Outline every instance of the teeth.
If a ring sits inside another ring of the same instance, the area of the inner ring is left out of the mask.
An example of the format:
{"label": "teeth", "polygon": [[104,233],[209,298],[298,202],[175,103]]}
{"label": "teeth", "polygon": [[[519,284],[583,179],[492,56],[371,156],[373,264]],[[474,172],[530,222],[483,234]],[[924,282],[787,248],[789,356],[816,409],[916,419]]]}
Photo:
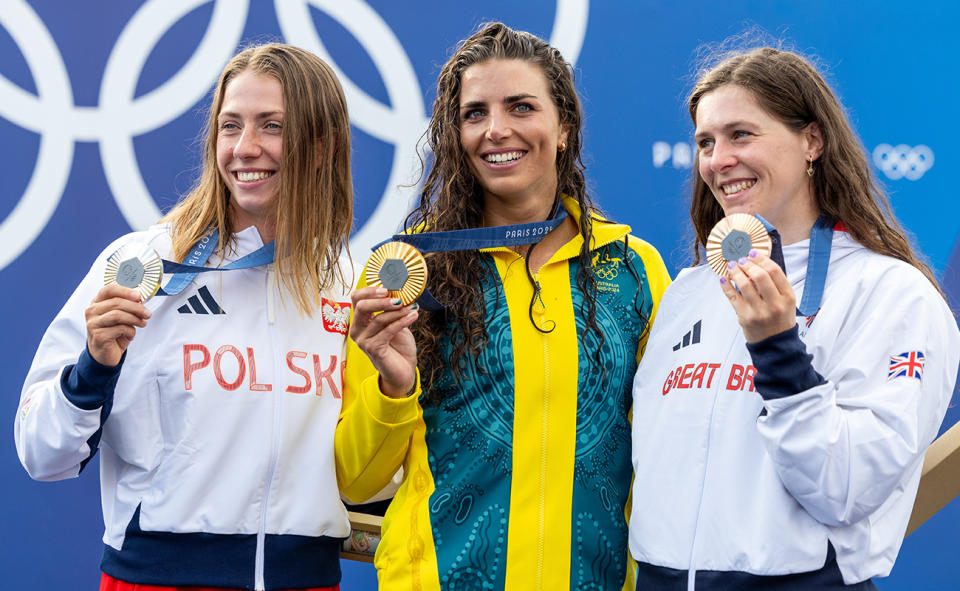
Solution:
{"label": "teeth", "polygon": [[725,194],[731,194],[736,193],[751,187],[755,184],[756,181],[743,181],[741,182],[722,186],[722,189]]}
{"label": "teeth", "polygon": [[518,151],[510,152],[495,154],[490,154],[484,157],[486,161],[493,163],[501,163],[510,162],[521,158],[524,154],[524,152]]}
{"label": "teeth", "polygon": [[239,171],[236,173],[239,181],[244,182],[249,182],[263,179],[271,176],[274,172],[263,171],[251,172],[247,172]]}

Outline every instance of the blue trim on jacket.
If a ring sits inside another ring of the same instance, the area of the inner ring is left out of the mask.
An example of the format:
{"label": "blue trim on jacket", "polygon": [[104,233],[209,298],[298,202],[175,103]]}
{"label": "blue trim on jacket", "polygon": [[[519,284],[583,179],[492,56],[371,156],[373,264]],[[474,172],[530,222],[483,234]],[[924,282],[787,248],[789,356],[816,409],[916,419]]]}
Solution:
{"label": "blue trim on jacket", "polygon": [[[850,585],[844,585],[833,546],[828,543],[827,556],[823,567],[815,571],[784,575],[765,576],[736,571],[722,571],[698,570],[695,574],[695,588],[700,591],[878,591],[871,579]],[[688,591],[688,571],[669,568],[639,562],[636,591]]]}
{"label": "blue trim on jacket", "polygon": [[[257,534],[177,533],[144,531],[139,527],[140,511],[139,505],[126,529],[125,539],[120,552],[106,545],[100,567],[103,572],[125,582],[153,585],[222,587],[253,590],[254,584]],[[264,577],[267,590],[337,586],[341,578],[339,555],[343,540],[331,537],[269,534],[265,536]]]}
{"label": "blue trim on jacket", "polygon": [[754,384],[757,390],[765,400],[781,398],[802,392],[825,383],[824,379],[812,366],[812,355],[807,353],[805,343],[799,338],[798,325],[753,344],[747,343],[746,346],[756,371],[754,378]]}
{"label": "blue trim on jacket", "polygon": [[86,442],[90,450],[88,457],[81,462],[79,472],[83,471],[88,463],[97,452],[102,433],[103,426],[111,411],[114,392],[126,354],[125,351],[116,367],[105,366],[96,361],[85,347],[76,364],[66,366],[61,376],[61,388],[66,398],[75,406],[84,410],[101,409],[100,426]]}

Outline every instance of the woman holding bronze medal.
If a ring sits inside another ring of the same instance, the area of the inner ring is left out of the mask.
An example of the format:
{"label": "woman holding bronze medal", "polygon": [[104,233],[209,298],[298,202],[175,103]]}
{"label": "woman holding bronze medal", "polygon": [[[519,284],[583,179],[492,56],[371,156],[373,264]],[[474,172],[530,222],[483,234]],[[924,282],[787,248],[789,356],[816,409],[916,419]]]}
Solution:
{"label": "woman holding bronze medal", "polygon": [[[351,224],[350,132],[344,95],[332,70],[315,55],[287,45],[269,44],[247,48],[229,61],[215,88],[209,115],[202,172],[196,187],[155,227],[120,238],[105,250],[44,335],[25,384],[15,426],[18,455],[31,476],[41,481],[76,477],[99,449],[105,526],[101,591],[207,589],[338,589],[340,541],[351,529],[336,484],[333,438],[342,393],[341,372],[349,309],[346,293],[353,274],[344,248]],[[172,274],[154,299],[163,269]]]}
{"label": "woman holding bronze medal", "polygon": [[709,264],[682,270],[665,295],[634,383],[633,446],[635,477],[630,532],[630,551],[640,565],[637,589],[876,589],[870,579],[890,573],[910,515],[926,449],[936,435],[954,387],[960,353],[960,335],[930,269],[917,258],[871,174],[865,154],[828,85],[807,61],[793,53],[764,47],[727,57],[701,74],[688,103],[698,147],[691,211],[696,237],[696,261],[704,246]]}
{"label": "woman holding bronze medal", "polygon": [[[581,112],[570,68],[556,49],[532,35],[493,22],[460,44],[441,72],[427,136],[433,159],[418,207],[407,220],[408,235],[394,238],[427,249],[427,287],[445,308],[432,311],[407,305],[397,287],[362,287],[355,292],[352,338],[374,363],[348,353],[347,384],[336,444],[354,456],[338,465],[342,491],[358,502],[378,490],[402,465],[405,478],[384,519],[383,536],[375,558],[381,589],[617,589],[632,584],[633,569],[628,567],[626,505],[630,482],[629,437],[630,382],[660,295],[670,280],[659,256],[651,246],[629,235],[629,227],[605,220],[586,194],[581,155]],[[398,255],[372,257],[365,275],[367,283],[386,285],[404,272]],[[387,273],[370,271],[373,263],[393,266]]]}

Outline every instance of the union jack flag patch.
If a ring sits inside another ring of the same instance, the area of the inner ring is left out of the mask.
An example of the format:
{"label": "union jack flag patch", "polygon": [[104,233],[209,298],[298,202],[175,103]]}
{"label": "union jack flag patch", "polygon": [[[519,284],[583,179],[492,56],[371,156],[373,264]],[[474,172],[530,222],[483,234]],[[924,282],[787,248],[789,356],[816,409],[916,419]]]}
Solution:
{"label": "union jack flag patch", "polygon": [[888,381],[900,377],[915,378],[922,381],[922,377],[925,360],[924,354],[919,351],[910,351],[891,356],[889,359],[888,376]]}

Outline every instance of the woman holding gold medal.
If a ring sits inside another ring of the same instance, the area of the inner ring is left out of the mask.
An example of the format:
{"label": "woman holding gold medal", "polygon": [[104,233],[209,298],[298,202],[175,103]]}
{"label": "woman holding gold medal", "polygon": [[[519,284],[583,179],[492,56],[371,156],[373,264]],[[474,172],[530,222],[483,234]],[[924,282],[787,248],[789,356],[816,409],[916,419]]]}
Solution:
{"label": "woman holding gold medal", "polygon": [[[288,45],[270,44],[244,49],[227,64],[213,92],[201,176],[194,190],[155,227],[120,238],[106,249],[45,333],[25,383],[15,426],[18,455],[31,476],[41,481],[75,477],[99,449],[105,526],[101,591],[205,589],[338,589],[340,540],[351,530],[336,485],[333,438],[342,393],[341,370],[349,307],[347,296],[352,273],[344,245],[351,225],[350,134],[344,95],[332,70],[316,56]],[[161,267],[174,274],[157,298]],[[207,273],[202,265],[227,271]]]}
{"label": "woman holding gold medal", "polygon": [[[633,568],[628,567],[626,505],[631,479],[629,448],[630,381],[669,276],[654,248],[629,234],[629,227],[605,220],[586,194],[581,155],[581,111],[569,67],[557,50],[532,35],[493,22],[460,44],[441,72],[427,138],[433,157],[419,206],[406,221],[409,235],[395,237],[427,249],[427,287],[445,308],[428,311],[381,287],[362,287],[355,292],[352,339],[371,359],[348,353],[347,386],[336,446],[345,451],[337,470],[344,495],[359,501],[380,489],[402,464],[405,479],[387,512],[375,561],[381,589],[617,589],[632,585]],[[377,254],[364,275],[385,286],[401,269],[371,273],[371,264],[388,264]]]}
{"label": "woman holding gold medal", "polygon": [[[808,62],[792,53],[764,47],[728,57],[702,73],[688,102],[698,148],[691,211],[699,263],[703,245],[710,263],[683,270],[665,294],[634,383],[633,446],[634,483],[629,548],[640,565],[637,589],[876,589],[870,579],[890,573],[910,515],[926,449],[936,435],[954,387],[960,355],[960,335],[930,269],[916,257],[871,174],[864,152],[827,84]],[[760,217],[777,232],[768,236]]]}

